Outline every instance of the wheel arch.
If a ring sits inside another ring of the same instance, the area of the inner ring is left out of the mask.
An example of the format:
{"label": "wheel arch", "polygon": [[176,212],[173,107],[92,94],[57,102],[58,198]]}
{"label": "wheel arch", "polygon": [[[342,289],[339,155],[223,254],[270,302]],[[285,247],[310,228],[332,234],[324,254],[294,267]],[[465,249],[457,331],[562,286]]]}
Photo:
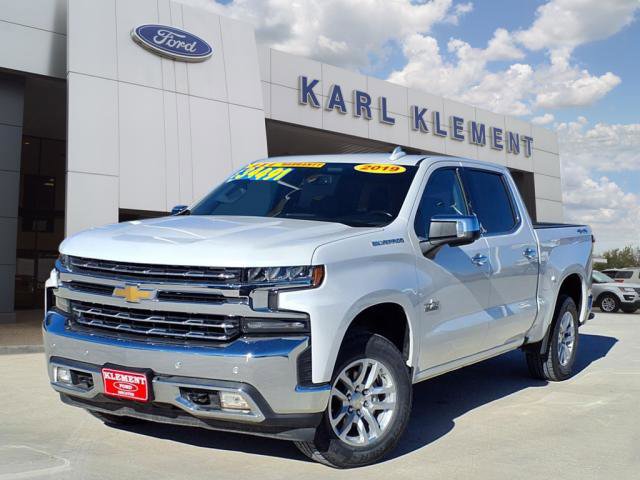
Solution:
{"label": "wheel arch", "polygon": [[[334,367],[340,350],[350,335],[365,331],[383,336],[392,342],[401,353],[408,367],[413,368],[418,352],[418,344],[416,337],[415,323],[412,318],[413,308],[409,301],[400,295],[386,295],[376,296],[377,300],[372,299],[366,303],[358,302],[360,306],[349,314],[340,335],[337,350],[332,358]],[[390,317],[395,320],[389,321]]]}
{"label": "wheel arch", "polygon": [[586,308],[586,298],[588,294],[586,283],[583,276],[580,272],[573,271],[564,276],[556,294],[555,299],[551,313],[551,317],[546,328],[545,334],[541,343],[541,351],[545,351],[550,337],[550,332],[552,332],[556,321],[555,315],[558,308],[558,302],[565,296],[571,297],[576,306],[578,316],[577,320],[579,324]]}

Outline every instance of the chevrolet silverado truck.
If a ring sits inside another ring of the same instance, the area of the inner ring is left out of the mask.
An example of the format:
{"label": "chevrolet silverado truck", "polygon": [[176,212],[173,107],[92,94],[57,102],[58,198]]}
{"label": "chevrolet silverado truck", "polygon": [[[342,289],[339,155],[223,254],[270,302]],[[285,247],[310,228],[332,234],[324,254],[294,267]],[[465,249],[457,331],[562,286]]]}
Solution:
{"label": "chevrolet silverado truck", "polygon": [[109,425],[151,421],[290,439],[310,458],[334,467],[347,468],[375,463],[396,446],[410,420],[413,384],[515,349],[522,349],[532,376],[554,382],[570,378],[579,344],[578,327],[589,318],[592,238],[588,225],[533,224],[507,167],[459,158],[412,155],[397,150],[392,154],[356,154],[270,158],[247,165],[190,207],[176,207],[171,216],[93,228],[67,238],[60,246],[60,256],[47,282],[44,339],[49,379],[64,403],[85,409]]}

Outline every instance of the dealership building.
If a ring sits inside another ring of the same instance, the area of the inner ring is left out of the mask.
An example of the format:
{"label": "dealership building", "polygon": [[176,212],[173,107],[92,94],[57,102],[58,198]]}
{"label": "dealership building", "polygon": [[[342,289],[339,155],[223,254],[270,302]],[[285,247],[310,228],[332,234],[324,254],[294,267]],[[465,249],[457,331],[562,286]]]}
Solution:
{"label": "dealership building", "polygon": [[0,320],[11,320],[13,310],[41,306],[43,284],[57,255],[57,247],[65,236],[101,224],[164,215],[176,204],[190,204],[243,164],[272,155],[372,152],[390,152],[399,144],[406,152],[460,156],[498,163],[510,169],[532,216],[539,221],[562,221],[562,203],[557,134],[530,123],[302,57],[256,44],[253,26],[171,0],[0,0],[0,275]]}

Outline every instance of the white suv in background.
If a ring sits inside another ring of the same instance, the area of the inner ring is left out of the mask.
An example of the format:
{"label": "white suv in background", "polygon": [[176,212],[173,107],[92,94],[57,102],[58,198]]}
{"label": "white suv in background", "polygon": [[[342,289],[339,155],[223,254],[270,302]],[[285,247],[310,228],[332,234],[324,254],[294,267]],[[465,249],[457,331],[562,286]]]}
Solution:
{"label": "white suv in background", "polygon": [[640,267],[633,268],[629,268],[611,269],[603,270],[603,272],[610,277],[616,282],[623,283],[629,282],[630,283],[640,283]]}
{"label": "white suv in background", "polygon": [[609,276],[601,272],[593,270],[592,275],[592,293],[594,301],[594,306],[598,307],[605,313],[614,313],[620,310],[626,313],[635,313],[640,307],[640,284],[632,283],[627,282],[623,285],[613,279]]}

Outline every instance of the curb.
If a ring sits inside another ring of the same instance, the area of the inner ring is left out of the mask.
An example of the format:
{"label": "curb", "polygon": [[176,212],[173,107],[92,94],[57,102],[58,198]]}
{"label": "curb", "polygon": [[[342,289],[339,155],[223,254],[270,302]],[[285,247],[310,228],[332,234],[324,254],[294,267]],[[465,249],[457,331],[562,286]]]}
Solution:
{"label": "curb", "polygon": [[44,353],[44,347],[41,343],[40,345],[26,345],[4,346],[0,346],[0,355],[22,354],[25,353]]}

